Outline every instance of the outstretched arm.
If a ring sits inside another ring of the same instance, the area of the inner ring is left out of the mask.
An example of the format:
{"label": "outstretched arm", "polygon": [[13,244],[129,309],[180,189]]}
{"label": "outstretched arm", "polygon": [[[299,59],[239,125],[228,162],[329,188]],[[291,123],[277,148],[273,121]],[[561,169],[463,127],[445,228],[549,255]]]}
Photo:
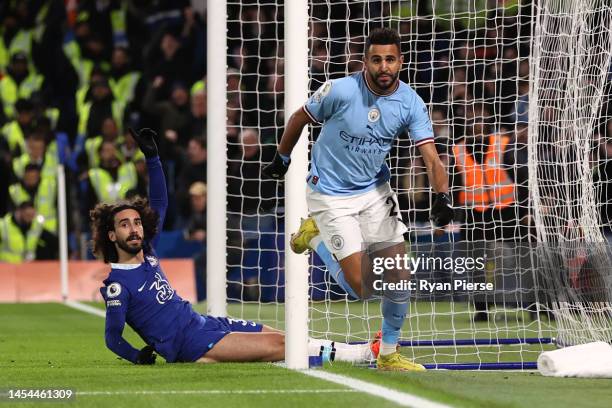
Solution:
{"label": "outstretched arm", "polygon": [[154,248],[159,238],[159,233],[162,229],[168,204],[168,198],[166,186],[166,182],[161,162],[159,158],[160,157],[146,158],[147,167],[149,178],[149,200],[151,207],[156,210],[159,215],[158,233],[152,240],[151,244]]}
{"label": "outstretched arm", "polygon": [[[138,133],[130,128],[129,131],[132,136],[145,156],[149,178],[149,201],[151,206],[159,215],[158,231],[162,230],[163,225],[168,204],[168,198],[165,177],[155,141],[156,134],[151,128],[143,128]],[[151,239],[151,244],[154,248],[159,238],[159,234]]]}

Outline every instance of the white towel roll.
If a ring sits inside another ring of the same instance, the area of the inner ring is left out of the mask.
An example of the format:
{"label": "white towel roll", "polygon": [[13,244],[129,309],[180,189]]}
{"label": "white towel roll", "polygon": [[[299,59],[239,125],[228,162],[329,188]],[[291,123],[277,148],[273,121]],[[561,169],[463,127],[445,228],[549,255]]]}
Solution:
{"label": "white towel roll", "polygon": [[544,376],[567,377],[604,378],[612,378],[612,346],[604,342],[594,342],[581,345],[569,347],[542,353],[538,358],[537,364],[539,372]]}

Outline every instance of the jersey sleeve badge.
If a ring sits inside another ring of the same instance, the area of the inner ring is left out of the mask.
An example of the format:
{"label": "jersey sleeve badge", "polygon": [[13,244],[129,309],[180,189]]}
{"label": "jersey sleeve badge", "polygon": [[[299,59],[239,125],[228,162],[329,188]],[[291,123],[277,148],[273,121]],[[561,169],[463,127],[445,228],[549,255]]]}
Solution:
{"label": "jersey sleeve badge", "polygon": [[150,265],[154,267],[158,265],[158,260],[155,256],[149,255],[148,255],[145,257],[147,261],[148,261]]}
{"label": "jersey sleeve badge", "polygon": [[117,297],[121,294],[122,290],[121,286],[118,282],[114,282],[107,286],[106,291],[107,298],[113,298]]}
{"label": "jersey sleeve badge", "polygon": [[327,81],[317,90],[313,96],[313,101],[317,103],[320,103],[323,98],[328,95],[330,91],[332,86],[332,82],[331,81]]}

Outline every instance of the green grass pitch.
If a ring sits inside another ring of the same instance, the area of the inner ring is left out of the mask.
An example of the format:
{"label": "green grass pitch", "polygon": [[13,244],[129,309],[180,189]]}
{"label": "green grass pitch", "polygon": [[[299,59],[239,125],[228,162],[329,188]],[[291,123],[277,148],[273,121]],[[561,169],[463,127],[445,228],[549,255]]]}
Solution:
{"label": "green grass pitch", "polygon": [[[308,407],[386,407],[395,405],[379,398],[267,363],[202,365],[196,364],[166,364],[161,362],[154,366],[140,367],[118,359],[104,346],[104,322],[102,318],[72,309],[60,304],[1,304],[0,309],[0,389],[17,388],[72,388],[78,393],[73,401],[46,403],[53,407],[147,407],[154,406],[199,407],[260,407],[277,406]],[[431,371],[424,373],[380,373],[374,370],[336,363],[323,369],[453,406],[465,407],[609,407],[612,403],[612,388],[609,380],[545,378],[534,372],[463,372]],[[232,305],[229,313],[249,317],[269,317],[280,310],[257,305]],[[0,399],[0,408],[12,406],[18,407],[41,406],[39,402],[15,402]],[[403,350],[408,354],[431,362],[432,350],[422,352]],[[136,346],[142,346],[142,342],[129,328],[125,336]],[[483,362],[499,353],[480,350]],[[461,355],[469,360],[476,350],[462,350]],[[445,327],[442,321],[437,323],[442,331]],[[485,330],[490,326],[484,325],[476,328]],[[444,353],[435,356],[442,361]],[[197,305],[198,310],[203,311],[203,305]]]}

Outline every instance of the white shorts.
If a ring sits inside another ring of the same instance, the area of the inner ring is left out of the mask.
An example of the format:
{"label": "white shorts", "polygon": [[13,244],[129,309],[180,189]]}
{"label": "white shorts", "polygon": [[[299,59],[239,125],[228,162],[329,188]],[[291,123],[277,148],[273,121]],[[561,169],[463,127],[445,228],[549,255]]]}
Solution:
{"label": "white shorts", "polygon": [[347,196],[335,196],[323,194],[314,191],[308,185],[306,195],[309,212],[315,221],[320,231],[321,237],[328,249],[333,253],[338,261],[354,253],[364,251],[366,244],[381,243],[399,243],[404,242],[403,234],[408,230],[402,221],[398,205],[397,196],[388,183],[378,187],[365,193]]}

